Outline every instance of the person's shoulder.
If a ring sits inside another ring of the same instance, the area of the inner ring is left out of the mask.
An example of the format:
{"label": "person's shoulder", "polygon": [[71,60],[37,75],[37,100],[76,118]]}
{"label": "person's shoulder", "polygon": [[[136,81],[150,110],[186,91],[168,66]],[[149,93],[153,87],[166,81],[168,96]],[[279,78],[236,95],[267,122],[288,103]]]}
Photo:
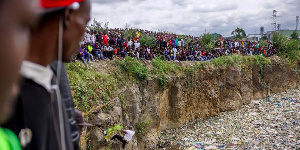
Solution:
{"label": "person's shoulder", "polygon": [[45,89],[46,92],[46,89],[42,86],[30,79],[26,78],[25,77],[21,84],[20,89],[21,87],[21,92],[22,90],[24,91],[39,90]]}
{"label": "person's shoulder", "polygon": [[21,93],[20,91],[20,97],[25,98],[34,98],[41,97],[39,98],[43,97],[47,98],[51,96],[50,95],[48,91],[42,86],[33,81],[33,80],[25,78],[21,84],[20,89]]}
{"label": "person's shoulder", "polygon": [[134,134],[135,132],[131,130],[125,130],[126,133]]}

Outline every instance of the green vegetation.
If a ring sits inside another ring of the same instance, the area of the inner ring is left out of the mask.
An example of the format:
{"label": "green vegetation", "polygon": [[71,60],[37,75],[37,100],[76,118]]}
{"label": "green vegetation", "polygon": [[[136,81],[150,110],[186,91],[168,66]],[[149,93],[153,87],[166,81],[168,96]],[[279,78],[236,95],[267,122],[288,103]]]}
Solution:
{"label": "green vegetation", "polygon": [[[265,64],[271,64],[270,59],[267,58],[261,55],[247,56],[236,55],[232,55],[230,56],[222,56],[216,59],[211,60],[211,63],[214,67],[225,68],[232,66],[236,66],[235,65],[239,67],[248,66],[256,64],[256,65]],[[207,63],[206,65],[208,65]]]}
{"label": "green vegetation", "polygon": [[105,138],[105,139],[109,139],[112,138],[113,135],[117,134],[121,134],[121,129],[124,127],[119,124],[115,124],[115,125],[109,128],[105,131],[104,130]]}
{"label": "green vegetation", "polygon": [[145,35],[142,35],[141,39],[140,37],[140,42],[141,46],[146,46],[152,48],[154,48],[156,44],[156,38],[153,36],[152,35],[148,36],[144,34]]}
{"label": "green vegetation", "polygon": [[283,49],[285,44],[286,44],[287,40],[287,39],[283,34],[279,34],[275,33],[275,35],[274,33],[271,39],[272,43],[273,41],[273,46],[279,50],[280,51]]}
{"label": "green vegetation", "polygon": [[148,70],[141,62],[136,60],[135,58],[131,57],[126,57],[123,62],[119,60],[114,62],[119,66],[121,70],[125,71],[130,76],[132,76],[138,79],[139,80],[144,80],[148,78]]}
{"label": "green vegetation", "polygon": [[261,88],[264,88],[265,87],[264,76],[264,67],[266,64],[270,64],[271,62],[270,60],[265,57],[261,55],[258,55],[254,57],[254,64],[258,66],[260,69],[260,74],[261,80],[260,85],[261,83]]}
{"label": "green vegetation", "polygon": [[196,67],[192,66],[188,68],[187,69],[187,75],[189,79],[187,81],[189,86],[187,87],[190,87],[192,89],[194,86],[194,80],[195,68]]}
{"label": "green vegetation", "polygon": [[268,37],[265,35],[261,37],[261,40],[268,40]]}
{"label": "green vegetation", "polygon": [[160,58],[157,58],[152,61],[153,68],[154,67],[151,72],[152,73],[155,75],[159,82],[160,86],[164,89],[167,84],[168,84],[168,80],[167,75],[169,75],[171,73],[178,73],[176,72],[180,71],[180,67],[176,64],[173,62],[169,62],[165,61]]}
{"label": "green vegetation", "polygon": [[[96,110],[104,110],[108,111],[111,107],[111,98],[119,97],[121,103],[122,109],[126,110],[127,108],[124,94],[116,92],[119,86],[125,86],[128,82],[135,81],[137,82],[149,79],[155,79],[159,82],[160,88],[165,89],[168,84],[168,80],[170,76],[185,77],[187,81],[186,85],[190,88],[193,88],[194,84],[194,77],[199,71],[217,68],[225,69],[233,66],[243,68],[249,66],[255,65],[259,66],[260,70],[262,85],[263,83],[264,66],[271,63],[270,59],[261,55],[250,56],[234,55],[229,56],[223,56],[210,61],[198,62],[189,62],[193,64],[184,63],[186,62],[178,63],[165,61],[160,58],[152,59],[152,65],[145,62],[131,57],[127,57],[123,60],[115,60],[109,62],[110,68],[114,68],[107,73],[99,72],[94,69],[96,68],[87,67],[81,63],[71,63],[66,65],[73,97],[78,109],[86,113],[92,113]],[[290,61],[288,62],[299,61],[299,43],[295,40],[289,40],[286,44],[282,44],[282,48],[279,52],[281,57]],[[297,65],[297,63],[290,63],[293,65]],[[277,45],[281,45],[281,43],[276,43]],[[285,64],[287,61],[283,61]]]}
{"label": "green vegetation", "polygon": [[299,37],[297,32],[295,30],[291,35],[291,39],[298,40],[298,36]]}
{"label": "green vegetation", "polygon": [[274,47],[278,49],[278,55],[280,56],[285,60],[287,60],[290,64],[291,66],[296,65],[296,62],[299,62],[300,58],[300,48],[299,41],[297,40],[291,39],[293,40],[288,40],[284,35],[280,34],[274,34],[272,38],[272,41],[274,45]]}
{"label": "green vegetation", "polygon": [[99,22],[95,20],[94,19],[94,24],[92,24],[89,26],[86,27],[91,31],[92,30],[93,31],[100,32],[98,31],[105,33],[107,33],[108,29],[108,26],[109,22],[105,22],[103,27],[103,22]]}
{"label": "green vegetation", "polygon": [[142,121],[138,123],[137,123],[136,127],[137,131],[137,134],[144,136],[147,134],[148,134],[150,126],[151,126],[152,121],[150,120],[146,120]]}
{"label": "green vegetation", "polygon": [[131,39],[135,39],[137,36],[137,29],[134,29],[130,28],[132,29],[128,29],[122,34],[124,34],[124,38],[127,40]]}
{"label": "green vegetation", "polygon": [[214,46],[213,38],[211,34],[207,33],[208,34],[203,34],[201,37],[200,43],[203,47],[204,49],[209,50],[214,50],[215,44]]}
{"label": "green vegetation", "polygon": [[127,107],[124,97],[124,94],[121,94],[118,96],[121,103],[122,109],[126,109]]}
{"label": "green vegetation", "polygon": [[294,63],[300,60],[300,48],[299,41],[297,40],[291,40],[289,41],[285,44],[283,49],[279,51],[279,53],[282,57],[287,59],[290,60],[291,63],[296,64]]}
{"label": "green vegetation", "polygon": [[117,74],[119,73],[112,74],[110,75],[98,72],[93,69],[87,67],[80,63],[68,63],[70,64],[66,64],[67,71],[68,77],[69,75],[70,86],[72,90],[72,94],[76,105],[79,110],[84,112],[88,112],[93,108],[91,107],[96,106],[105,105],[106,107],[110,105],[109,102],[111,96],[112,98],[112,93],[116,88],[118,84],[122,84],[122,78]]}
{"label": "green vegetation", "polygon": [[244,29],[240,28],[237,27],[234,31],[233,30],[231,34],[234,40],[235,39],[241,39],[246,38],[246,31],[245,33]]}
{"label": "green vegetation", "polygon": [[259,43],[260,46],[264,48],[267,48],[268,44],[268,42],[264,40],[260,40]]}
{"label": "green vegetation", "polygon": [[187,47],[188,47],[188,44],[193,40],[189,38],[188,39],[187,38],[184,46]]}

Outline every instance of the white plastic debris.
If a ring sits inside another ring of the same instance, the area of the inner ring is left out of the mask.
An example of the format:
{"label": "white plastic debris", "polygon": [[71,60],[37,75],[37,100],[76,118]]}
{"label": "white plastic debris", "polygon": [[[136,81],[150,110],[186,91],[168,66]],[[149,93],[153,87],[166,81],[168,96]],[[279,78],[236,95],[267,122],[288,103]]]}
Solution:
{"label": "white plastic debris", "polygon": [[200,119],[189,123],[177,129],[168,130],[162,133],[161,136],[162,141],[168,141],[174,145],[179,144],[182,149],[187,149],[191,147],[199,146],[203,149],[300,149],[300,128],[299,124],[300,118],[300,90],[290,90],[290,91],[272,95],[265,99],[252,101],[251,104],[243,106],[243,108],[239,110],[231,112],[224,112],[215,117],[205,120]]}

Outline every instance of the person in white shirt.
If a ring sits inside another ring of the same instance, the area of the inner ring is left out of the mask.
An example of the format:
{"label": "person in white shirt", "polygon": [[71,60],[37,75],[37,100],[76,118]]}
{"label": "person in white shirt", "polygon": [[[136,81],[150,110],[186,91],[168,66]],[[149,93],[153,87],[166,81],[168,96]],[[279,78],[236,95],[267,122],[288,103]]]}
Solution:
{"label": "person in white shirt", "polygon": [[85,39],[85,43],[91,43],[91,35],[89,31],[85,34],[84,38],[85,37],[84,41]]}
{"label": "person in white shirt", "polygon": [[110,45],[109,44],[108,51],[108,57],[111,61],[113,58],[113,52],[114,50],[112,46]]}
{"label": "person in white shirt", "polygon": [[122,146],[123,150],[124,149],[126,144],[128,144],[128,142],[132,140],[132,138],[135,133],[136,132],[132,131],[132,127],[129,127],[129,130],[127,130],[121,129],[121,131],[126,135],[123,137],[119,135],[116,135],[111,138],[111,140],[117,139],[122,142],[123,145]]}
{"label": "person in white shirt", "polygon": [[138,41],[134,43],[135,49],[135,50],[140,47],[140,42]]}
{"label": "person in white shirt", "polygon": [[132,47],[133,43],[131,39],[127,44],[127,47]]}
{"label": "person in white shirt", "polygon": [[96,42],[96,37],[94,33],[93,32],[90,36],[91,40],[90,39],[91,43],[91,44],[95,44]]}
{"label": "person in white shirt", "polygon": [[176,59],[177,49],[176,47],[173,47],[173,49],[174,55],[173,53],[174,61]]}
{"label": "person in white shirt", "polygon": [[182,45],[182,41],[180,39],[178,42],[178,46],[181,47]]}
{"label": "person in white shirt", "polygon": [[235,47],[238,48],[239,46],[239,42],[237,41],[235,41]]}

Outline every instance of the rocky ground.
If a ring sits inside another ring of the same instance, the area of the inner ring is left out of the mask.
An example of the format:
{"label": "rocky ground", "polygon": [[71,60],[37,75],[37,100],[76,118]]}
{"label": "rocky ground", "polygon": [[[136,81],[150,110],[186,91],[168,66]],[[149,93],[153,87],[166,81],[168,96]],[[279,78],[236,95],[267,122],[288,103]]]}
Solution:
{"label": "rocky ground", "polygon": [[300,149],[300,127],[299,123],[300,119],[300,89],[297,90],[291,90],[278,94],[271,95],[269,98],[251,101],[251,104],[243,106],[243,108],[237,111],[221,113],[218,117],[214,117],[206,120],[196,120],[185,125],[177,129],[172,129],[161,133],[160,144],[153,149],[187,149],[191,150],[196,149],[262,149]]}

